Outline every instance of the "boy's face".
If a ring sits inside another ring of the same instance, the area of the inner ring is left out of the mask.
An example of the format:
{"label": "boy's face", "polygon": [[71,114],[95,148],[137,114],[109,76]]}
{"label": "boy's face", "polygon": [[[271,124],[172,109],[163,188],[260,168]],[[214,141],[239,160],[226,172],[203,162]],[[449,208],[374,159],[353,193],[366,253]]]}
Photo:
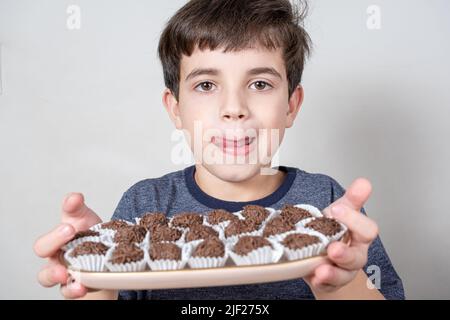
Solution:
{"label": "boy's face", "polygon": [[197,47],[190,57],[183,55],[180,68],[179,100],[177,101],[168,88],[164,91],[163,100],[169,114],[177,129],[183,129],[187,135],[189,144],[196,160],[212,174],[222,180],[235,182],[244,181],[260,173],[261,167],[270,167],[270,162],[283,138],[285,129],[292,126],[303,99],[303,90],[299,85],[289,99],[287,74],[280,49],[272,51],[265,49],[246,49],[241,51],[223,53],[221,49],[200,51]]}

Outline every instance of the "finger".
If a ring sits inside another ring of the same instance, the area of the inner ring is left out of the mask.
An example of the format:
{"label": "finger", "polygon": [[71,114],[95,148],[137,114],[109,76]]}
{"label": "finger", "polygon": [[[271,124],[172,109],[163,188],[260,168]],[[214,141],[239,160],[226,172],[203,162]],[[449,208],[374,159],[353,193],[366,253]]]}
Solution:
{"label": "finger", "polygon": [[352,183],[347,189],[343,196],[337,200],[331,205],[324,209],[323,211],[326,215],[330,215],[330,207],[334,204],[342,204],[347,206],[357,211],[360,211],[364,204],[368,199],[372,191],[372,187],[370,181],[364,178],[356,178]]}
{"label": "finger", "polygon": [[85,203],[84,197],[82,193],[74,193],[70,193],[64,198],[62,206],[62,216],[63,222],[71,223],[75,226],[77,230],[83,230],[88,228],[84,226],[77,227],[81,220],[84,225],[91,226],[97,223],[101,220]]}
{"label": "finger", "polygon": [[367,262],[367,255],[368,245],[361,245],[357,247],[348,246],[341,242],[337,241],[330,244],[327,249],[328,258],[334,263],[341,268],[348,270],[357,270],[363,268]]}
{"label": "finger", "polygon": [[80,298],[86,295],[88,291],[86,287],[77,282],[70,280],[67,285],[63,285],[60,287],[60,291],[63,296],[68,299],[73,299]]}
{"label": "finger", "polygon": [[346,225],[350,231],[352,242],[355,241],[361,243],[369,244],[377,237],[378,233],[378,227],[376,223],[365,215],[355,210],[345,206],[341,204],[334,204],[331,208],[331,213],[332,217]]}
{"label": "finger", "polygon": [[75,234],[75,230],[73,226],[67,223],[63,223],[50,232],[42,236],[35,242],[34,247],[34,251],[38,256],[43,258],[52,256],[66,243],[72,239]]}
{"label": "finger", "polygon": [[57,284],[66,284],[68,277],[67,269],[63,265],[59,264],[48,264],[42,268],[38,275],[38,280],[41,285],[45,287],[51,287]]}
{"label": "finger", "polygon": [[311,284],[315,287],[324,290],[328,291],[345,285],[351,281],[355,276],[358,271],[350,271],[346,270],[333,266],[329,264],[323,264],[316,268],[314,275],[311,280]]}

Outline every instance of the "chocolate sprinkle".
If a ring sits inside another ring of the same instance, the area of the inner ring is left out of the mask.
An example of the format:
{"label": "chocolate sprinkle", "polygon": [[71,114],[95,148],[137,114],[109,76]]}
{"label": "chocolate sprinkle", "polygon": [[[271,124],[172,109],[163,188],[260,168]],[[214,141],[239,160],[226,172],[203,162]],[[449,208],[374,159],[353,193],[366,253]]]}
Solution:
{"label": "chocolate sprinkle", "polygon": [[76,233],[73,239],[74,240],[86,237],[93,237],[100,236],[100,233],[96,231],[90,230],[86,230],[84,231],[80,231]]}
{"label": "chocolate sprinkle", "polygon": [[172,243],[153,243],[150,248],[150,256],[151,260],[181,260],[181,248],[176,245]]}
{"label": "chocolate sprinkle", "polygon": [[260,225],[269,215],[269,211],[264,208],[264,207],[257,205],[247,205],[243,207],[242,215],[249,221],[258,225]]}
{"label": "chocolate sprinkle", "polygon": [[236,221],[231,221],[227,227],[225,229],[225,237],[228,237],[227,238],[232,236],[237,235],[244,233],[252,232],[256,230],[258,226],[254,223],[252,221],[242,220],[234,220]]}
{"label": "chocolate sprinkle", "polygon": [[110,262],[114,264],[122,264],[135,262],[140,261],[144,258],[144,254],[143,250],[134,244],[126,243],[121,243],[115,247],[111,257]]}
{"label": "chocolate sprinkle", "polygon": [[104,244],[100,242],[86,241],[75,247],[71,253],[71,257],[76,257],[84,255],[105,255],[109,247]]}
{"label": "chocolate sprinkle", "polygon": [[325,217],[321,217],[313,220],[305,225],[306,228],[309,228],[319,232],[327,236],[332,236],[336,234],[342,230],[341,226],[336,220],[329,218]]}
{"label": "chocolate sprinkle", "polygon": [[178,214],[174,216],[171,222],[173,227],[187,228],[192,226],[193,225],[198,224],[202,224],[203,222],[203,216],[197,213],[194,213],[187,212],[179,214]]}
{"label": "chocolate sprinkle", "polygon": [[202,241],[198,246],[197,246],[192,255],[194,257],[223,257],[225,254],[225,247],[223,243],[218,238],[214,237]]}
{"label": "chocolate sprinkle", "polygon": [[311,235],[298,233],[294,233],[287,236],[282,242],[283,245],[288,248],[294,250],[303,248],[313,244],[320,243],[320,239],[318,237]]}
{"label": "chocolate sprinkle", "polygon": [[127,227],[130,225],[124,221],[118,220],[114,220],[101,224],[101,228],[104,229],[109,229],[117,231],[118,230],[122,228]]}
{"label": "chocolate sprinkle", "polygon": [[268,246],[272,247],[271,243],[266,239],[262,237],[258,236],[242,236],[235,245],[234,248],[234,252],[240,255],[246,255],[255,250],[262,247]]}
{"label": "chocolate sprinkle", "polygon": [[273,218],[267,222],[264,229],[263,234],[264,237],[268,237],[274,235],[279,234],[290,231],[295,230],[295,225],[291,223],[286,219],[280,216]]}
{"label": "chocolate sprinkle", "polygon": [[239,218],[238,217],[226,210],[222,209],[217,209],[210,211],[207,215],[207,222],[212,225],[216,225],[222,222],[235,220]]}
{"label": "chocolate sprinkle", "polygon": [[287,204],[282,207],[282,208],[280,216],[281,216],[290,222],[290,223],[295,224],[304,219],[313,217],[311,213],[308,211],[304,209],[296,207],[293,205]]}
{"label": "chocolate sprinkle", "polygon": [[186,235],[186,241],[188,242],[196,240],[206,239],[212,237],[218,237],[218,232],[213,229],[212,227],[201,225],[195,225],[191,227]]}
{"label": "chocolate sprinkle", "polygon": [[119,229],[116,233],[114,237],[114,241],[117,243],[125,242],[126,243],[141,243],[144,239],[147,232],[145,228],[141,226],[136,225],[134,226],[128,226],[125,228]]}
{"label": "chocolate sprinkle", "polygon": [[148,212],[143,215],[139,221],[139,225],[140,225],[144,227],[148,230],[150,231],[151,230],[157,226],[163,225],[167,225],[168,224],[168,220],[165,214],[164,213],[156,212]]}
{"label": "chocolate sprinkle", "polygon": [[150,233],[150,238],[151,242],[173,241],[176,241],[180,239],[182,235],[182,231],[179,230],[168,226],[156,226]]}

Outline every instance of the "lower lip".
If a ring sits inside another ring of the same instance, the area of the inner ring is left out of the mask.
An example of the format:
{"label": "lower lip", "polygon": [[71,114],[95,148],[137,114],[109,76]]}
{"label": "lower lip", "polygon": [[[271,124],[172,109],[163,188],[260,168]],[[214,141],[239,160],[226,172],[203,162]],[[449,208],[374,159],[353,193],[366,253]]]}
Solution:
{"label": "lower lip", "polygon": [[256,138],[251,138],[250,143],[239,147],[235,146],[234,147],[234,143],[227,144],[225,148],[225,146],[223,146],[215,144],[216,146],[222,150],[222,152],[230,155],[237,156],[244,156],[249,154],[255,141],[256,141]]}

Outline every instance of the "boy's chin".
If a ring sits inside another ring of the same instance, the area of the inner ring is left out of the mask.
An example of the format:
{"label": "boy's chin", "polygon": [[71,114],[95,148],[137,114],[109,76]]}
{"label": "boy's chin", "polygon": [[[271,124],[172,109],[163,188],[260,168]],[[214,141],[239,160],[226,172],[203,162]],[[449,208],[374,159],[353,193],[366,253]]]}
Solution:
{"label": "boy's chin", "polygon": [[230,182],[242,182],[250,179],[257,175],[261,174],[261,168],[264,167],[260,164],[227,164],[219,165],[215,164],[213,165],[204,165],[205,168],[213,175],[222,180]]}

